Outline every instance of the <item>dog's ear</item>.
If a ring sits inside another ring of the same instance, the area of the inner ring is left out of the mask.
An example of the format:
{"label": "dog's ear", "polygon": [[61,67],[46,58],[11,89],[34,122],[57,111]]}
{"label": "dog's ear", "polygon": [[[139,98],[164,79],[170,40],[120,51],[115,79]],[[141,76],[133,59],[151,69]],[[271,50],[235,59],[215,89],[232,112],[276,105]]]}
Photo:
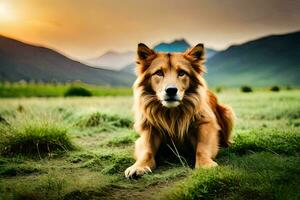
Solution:
{"label": "dog's ear", "polygon": [[137,52],[138,56],[138,59],[141,60],[146,60],[150,57],[156,54],[155,53],[155,52],[147,46],[145,44],[141,43],[139,43],[138,46]]}
{"label": "dog's ear", "polygon": [[137,72],[139,73],[143,73],[150,65],[152,61],[156,56],[156,52],[144,44],[143,43],[139,43],[138,45],[137,52],[138,59],[137,60],[137,64],[138,64],[137,68]]}
{"label": "dog's ear", "polygon": [[203,65],[205,61],[205,54],[204,45],[201,43],[198,44],[192,48],[188,50],[184,53],[184,57],[190,61],[194,69],[199,73],[204,72],[206,71],[204,65]]}
{"label": "dog's ear", "polygon": [[188,60],[195,62],[199,61],[203,61],[205,60],[205,56],[204,45],[201,43],[198,44],[194,47],[186,51],[185,54],[186,57],[190,59]]}

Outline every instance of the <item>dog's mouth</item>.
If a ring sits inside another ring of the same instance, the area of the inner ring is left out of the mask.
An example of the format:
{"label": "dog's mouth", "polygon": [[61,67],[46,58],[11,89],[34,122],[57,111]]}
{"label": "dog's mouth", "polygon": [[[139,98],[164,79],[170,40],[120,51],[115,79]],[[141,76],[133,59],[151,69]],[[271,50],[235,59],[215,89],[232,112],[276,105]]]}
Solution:
{"label": "dog's mouth", "polygon": [[164,99],[164,101],[169,102],[171,102],[180,101],[176,98],[166,98],[168,99]]}
{"label": "dog's mouth", "polygon": [[161,102],[163,106],[169,108],[176,107],[180,105],[180,100],[176,98],[167,98],[161,101]]}

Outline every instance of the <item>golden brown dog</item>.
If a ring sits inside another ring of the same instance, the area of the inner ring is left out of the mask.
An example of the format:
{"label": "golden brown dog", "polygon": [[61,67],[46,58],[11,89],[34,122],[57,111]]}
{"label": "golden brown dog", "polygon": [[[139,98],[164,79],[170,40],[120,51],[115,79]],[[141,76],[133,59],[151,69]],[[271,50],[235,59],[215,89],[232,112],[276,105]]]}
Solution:
{"label": "golden brown dog", "polygon": [[135,142],[135,156],[136,162],[125,171],[125,177],[130,178],[143,175],[144,173],[151,172],[156,166],[155,156],[158,149],[166,135],[183,145],[183,141],[189,141],[195,150],[195,168],[208,167],[213,167],[218,165],[213,159],[217,154],[220,146],[226,146],[230,144],[230,138],[233,125],[234,113],[228,106],[218,104],[216,96],[208,90],[206,83],[202,76],[205,70],[204,63],[204,48],[203,44],[199,44],[184,53],[158,53],[143,44],[139,44],[137,52],[138,56],[137,65],[137,79],[134,84],[134,102],[135,122],[134,126],[136,130],[140,135],[139,139]]}

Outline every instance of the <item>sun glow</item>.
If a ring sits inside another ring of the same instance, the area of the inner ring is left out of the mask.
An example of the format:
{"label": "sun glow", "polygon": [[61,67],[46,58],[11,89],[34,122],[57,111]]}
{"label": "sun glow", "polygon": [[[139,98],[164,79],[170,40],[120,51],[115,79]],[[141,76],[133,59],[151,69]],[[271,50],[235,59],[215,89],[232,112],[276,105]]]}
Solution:
{"label": "sun glow", "polygon": [[15,20],[16,17],[13,12],[10,6],[10,5],[7,4],[3,2],[0,2],[0,22],[10,22],[14,20]]}

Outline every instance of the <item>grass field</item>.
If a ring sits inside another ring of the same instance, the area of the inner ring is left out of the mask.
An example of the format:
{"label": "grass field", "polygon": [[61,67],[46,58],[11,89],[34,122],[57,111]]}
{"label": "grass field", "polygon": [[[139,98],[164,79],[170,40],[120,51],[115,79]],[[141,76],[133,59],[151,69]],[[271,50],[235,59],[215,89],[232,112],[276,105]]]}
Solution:
{"label": "grass field", "polygon": [[125,87],[112,87],[98,86],[81,83],[68,83],[64,84],[42,83],[25,83],[19,82],[21,83],[0,83],[0,97],[7,97],[5,98],[14,97],[62,97],[70,87],[82,87],[86,89],[92,93],[92,96],[127,96],[132,94],[131,88]]}
{"label": "grass field", "polygon": [[300,90],[294,90],[277,92],[263,91],[256,91],[252,93],[242,93],[238,91],[225,91],[218,94],[222,102],[231,105],[237,113],[237,120],[234,132],[234,138],[235,142],[230,148],[222,149],[216,160],[220,166],[214,169],[202,170],[195,170],[187,165],[183,165],[172,155],[159,158],[159,164],[157,170],[137,180],[126,180],[123,174],[124,170],[134,162],[132,155],[133,151],[133,144],[138,135],[132,130],[132,115],[131,111],[132,97],[128,96],[118,97],[58,98],[8,98],[0,99],[0,199],[300,199]]}

